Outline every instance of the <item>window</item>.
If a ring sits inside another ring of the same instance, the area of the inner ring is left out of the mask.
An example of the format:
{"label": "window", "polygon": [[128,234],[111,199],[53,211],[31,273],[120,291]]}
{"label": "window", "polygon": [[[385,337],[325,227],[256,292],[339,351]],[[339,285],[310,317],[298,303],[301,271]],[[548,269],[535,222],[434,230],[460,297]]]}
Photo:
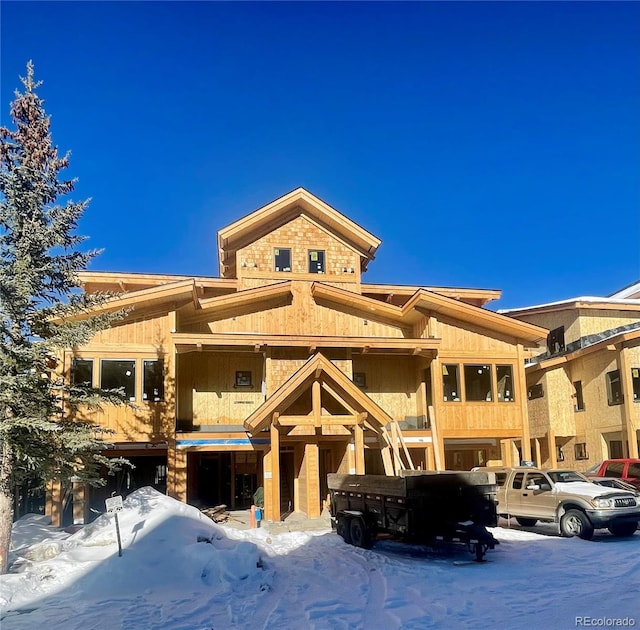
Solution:
{"label": "window", "polygon": [[606,467],[605,472],[603,476],[621,478],[623,475],[624,464],[621,461],[616,463],[609,463]]}
{"label": "window", "polygon": [[92,386],[93,382],[93,359],[72,359],[71,376],[71,384],[74,385]]}
{"label": "window", "polygon": [[559,462],[564,461],[565,457],[564,456],[563,448],[560,446],[556,446],[556,453],[557,461]]}
{"label": "window", "polygon": [[135,400],[135,377],[136,365],[134,360],[101,360],[101,378],[100,387],[103,389],[118,389],[122,388],[126,397],[131,401]]}
{"label": "window", "polygon": [[465,395],[466,401],[492,401],[491,370],[491,366],[485,365],[464,365],[465,391]]}
{"label": "window", "polygon": [[291,249],[287,248],[274,248],[274,267],[275,271],[286,272],[291,272]]}
{"label": "window", "polygon": [[630,478],[640,478],[640,464],[639,464],[631,462],[628,464],[627,477]]}
{"label": "window", "polygon": [[608,404],[612,405],[622,404],[623,398],[619,369],[606,373]]}
{"label": "window", "polygon": [[575,447],[575,460],[584,460],[588,459],[587,449],[586,447],[586,443],[576,443],[574,449]]}
{"label": "window", "polygon": [[325,273],[325,252],[322,250],[308,250],[309,269],[309,273],[318,273],[320,274]]}
{"label": "window", "polygon": [[633,401],[636,402],[640,402],[640,368],[631,368],[632,383]]}
{"label": "window", "polygon": [[547,344],[548,350],[551,355],[556,354],[565,350],[565,330],[563,325],[551,331],[550,332],[547,338]]}
{"label": "window", "polygon": [[520,472],[522,473],[517,473],[514,477],[512,484],[512,488],[515,489],[521,489],[523,484],[524,477],[524,473]]}
{"label": "window", "polygon": [[355,372],[353,375],[353,381],[356,386],[360,388],[366,388],[366,373],[362,372]]}
{"label": "window", "polygon": [[497,398],[499,402],[515,402],[515,397],[513,387],[513,382],[512,365],[496,365],[497,381]]}
{"label": "window", "polygon": [[528,388],[528,399],[531,400],[544,397],[544,392],[542,383],[537,384],[533,385]]}
{"label": "window", "polygon": [[164,400],[164,385],[163,362],[160,360],[144,360],[143,365],[143,400],[157,402]]}
{"label": "window", "polygon": [[460,395],[458,369],[458,365],[452,364],[442,365],[443,381],[443,401],[453,401],[458,402],[461,400]]}
{"label": "window", "polygon": [[235,380],[235,387],[252,387],[252,375],[251,371],[236,371]]}
{"label": "window", "polygon": [[575,394],[575,400],[574,411],[582,411],[585,409],[583,395],[582,385],[581,381],[577,381],[573,383]]}

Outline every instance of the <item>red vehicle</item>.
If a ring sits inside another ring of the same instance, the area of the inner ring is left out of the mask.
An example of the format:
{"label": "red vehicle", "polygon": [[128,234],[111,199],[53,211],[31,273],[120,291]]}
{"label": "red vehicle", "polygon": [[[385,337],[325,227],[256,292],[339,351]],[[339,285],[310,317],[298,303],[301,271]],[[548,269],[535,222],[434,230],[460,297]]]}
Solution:
{"label": "red vehicle", "polygon": [[631,484],[637,488],[640,488],[640,459],[632,458],[614,459],[606,460],[595,465],[588,469],[584,474],[588,477],[605,477],[621,479]]}

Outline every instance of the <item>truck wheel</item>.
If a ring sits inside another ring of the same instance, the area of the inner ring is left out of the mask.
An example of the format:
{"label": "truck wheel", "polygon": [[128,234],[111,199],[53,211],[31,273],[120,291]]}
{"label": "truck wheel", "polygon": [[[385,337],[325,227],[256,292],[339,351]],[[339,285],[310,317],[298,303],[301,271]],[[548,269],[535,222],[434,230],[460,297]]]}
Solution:
{"label": "truck wheel", "polygon": [[338,516],[337,519],[336,531],[339,536],[341,536],[345,543],[351,544],[350,523],[350,518],[343,516]]}
{"label": "truck wheel", "polygon": [[610,532],[613,536],[620,537],[628,537],[633,535],[637,529],[638,523],[632,522],[630,523],[623,523],[613,524],[608,528]]}
{"label": "truck wheel", "polygon": [[526,527],[530,527],[535,525],[537,523],[537,519],[531,518],[520,517],[516,517],[516,521],[517,521],[519,525]]}
{"label": "truck wheel", "polygon": [[363,519],[358,517],[351,519],[349,530],[351,542],[354,546],[366,549],[371,548],[372,542],[370,533]]}
{"label": "truck wheel", "polygon": [[586,515],[579,510],[572,509],[564,513],[560,521],[560,531],[562,536],[567,537],[577,536],[588,541],[593,537],[594,529]]}

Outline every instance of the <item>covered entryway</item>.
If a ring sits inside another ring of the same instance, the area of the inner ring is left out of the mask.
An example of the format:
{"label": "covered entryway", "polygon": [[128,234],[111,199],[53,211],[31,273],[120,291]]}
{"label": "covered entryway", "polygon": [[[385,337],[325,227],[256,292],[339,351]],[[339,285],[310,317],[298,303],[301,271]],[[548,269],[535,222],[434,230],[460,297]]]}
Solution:
{"label": "covered entryway", "polygon": [[[365,436],[378,438],[381,442],[385,470],[393,470],[394,462],[400,466],[402,455],[385,426],[398,424],[382,409],[354,385],[350,378],[321,353],[316,353],[245,421],[245,428],[253,435],[270,436],[270,444],[263,458],[265,514],[266,520],[280,520],[289,510],[289,496],[293,498],[292,509],[311,518],[319,518],[326,498],[326,475],[330,472],[365,473]],[[408,451],[403,467],[412,468]]]}

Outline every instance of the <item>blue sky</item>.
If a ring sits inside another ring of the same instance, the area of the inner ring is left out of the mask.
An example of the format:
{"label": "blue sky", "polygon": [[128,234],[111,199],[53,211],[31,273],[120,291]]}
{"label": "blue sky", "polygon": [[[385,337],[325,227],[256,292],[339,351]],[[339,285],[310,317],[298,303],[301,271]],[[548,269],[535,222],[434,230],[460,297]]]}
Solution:
{"label": "blue sky", "polygon": [[75,198],[93,198],[79,228],[92,246],[106,250],[91,266],[97,270],[217,275],[216,230],[298,186],[303,186],[383,240],[364,279],[370,282],[502,289],[504,297],[491,308],[511,308],[585,295],[606,295],[640,279],[640,2],[448,2],[319,2],[160,2],[6,2],[1,3],[1,116],[7,125],[10,99],[28,60],[33,58],[56,144],[73,152],[69,175],[79,178]]}

